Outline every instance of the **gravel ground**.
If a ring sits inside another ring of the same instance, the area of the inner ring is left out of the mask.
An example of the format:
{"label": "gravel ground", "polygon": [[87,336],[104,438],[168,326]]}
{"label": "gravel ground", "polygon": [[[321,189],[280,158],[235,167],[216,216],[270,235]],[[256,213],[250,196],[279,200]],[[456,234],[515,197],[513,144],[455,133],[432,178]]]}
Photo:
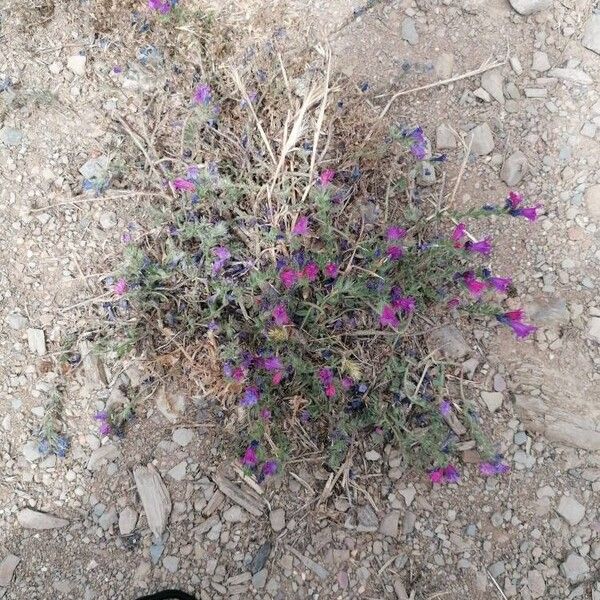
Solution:
{"label": "gravel ground", "polygon": [[[114,128],[114,111],[133,117],[140,109],[143,91],[160,89],[167,75],[156,65],[128,61],[118,74],[119,44],[136,43],[133,29],[103,31],[98,3],[59,2],[10,0],[0,8],[0,237],[0,448],[4,470],[0,485],[0,597],[18,600],[55,598],[124,599],[165,587],[180,587],[203,599],[242,598],[488,599],[493,598],[600,599],[600,285],[600,13],[589,0],[429,0],[362,3],[349,0],[289,2],[284,6],[232,5],[220,9],[239,20],[241,36],[286,25],[292,36],[330,37],[336,68],[351,76],[377,106],[388,100],[374,96],[456,77],[480,67],[487,59],[504,63],[499,68],[399,98],[389,110],[393,120],[423,124],[436,148],[447,153],[450,161],[423,182],[452,189],[470,138],[472,151],[454,201],[467,208],[504,198],[508,187],[521,189],[545,210],[538,224],[492,222],[494,271],[512,276],[539,331],[531,342],[516,343],[501,329],[467,331],[455,358],[464,364],[468,394],[478,398],[513,469],[505,479],[481,479],[468,448],[460,484],[433,488],[424,474],[406,470],[394,450],[369,445],[346,466],[353,474],[326,499],[323,494],[329,474],[311,456],[296,464],[264,490],[255,490],[227,463],[206,402],[198,397],[169,421],[160,402],[134,423],[124,440],[101,439],[90,415],[103,407],[116,376],[88,355],[64,392],[64,408],[72,447],[65,458],[41,457],[34,442],[48,395],[63,375],[55,360],[65,335],[86,329],[85,308],[103,293],[98,283],[118,254],[119,239],[138,209],[130,199],[71,201],[81,190],[83,179],[102,169],[104,157],[117,161],[126,138]],[[132,365],[125,375],[140,377]]]}

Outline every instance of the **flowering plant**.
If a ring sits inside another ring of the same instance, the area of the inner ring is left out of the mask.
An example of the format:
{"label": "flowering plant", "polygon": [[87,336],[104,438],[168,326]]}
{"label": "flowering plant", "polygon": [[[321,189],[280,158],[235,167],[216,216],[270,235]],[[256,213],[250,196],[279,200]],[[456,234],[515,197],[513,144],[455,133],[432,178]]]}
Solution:
{"label": "flowering plant", "polygon": [[[117,316],[112,334],[131,351],[146,357],[177,354],[183,361],[168,361],[189,379],[203,361],[202,386],[212,390],[243,422],[239,458],[244,467],[261,481],[277,472],[290,447],[290,432],[297,431],[329,448],[331,468],[337,466],[357,433],[364,430],[399,445],[415,463],[429,469],[432,483],[455,483],[461,475],[451,461],[462,436],[468,431],[480,442],[483,475],[503,473],[499,457],[481,440],[478,410],[463,400],[450,397],[444,361],[423,359],[427,328],[448,310],[510,326],[521,339],[536,329],[523,321],[523,311],[500,308],[501,301],[512,288],[511,279],[493,274],[485,262],[493,248],[491,239],[476,239],[468,232],[467,219],[493,214],[535,220],[539,207],[521,208],[522,196],[512,192],[503,207],[489,206],[460,215],[440,212],[425,220],[423,202],[409,172],[414,161],[443,162],[430,156],[429,143],[421,127],[397,127],[371,150],[345,144],[343,127],[334,138],[348,153],[335,150],[326,159],[317,150],[319,132],[307,133],[310,109],[335,114],[337,103],[324,91],[310,102],[300,99],[296,124],[277,122],[268,95],[273,82],[254,74],[252,95],[238,82],[241,103],[222,99],[235,97],[231,89],[219,92],[219,83],[202,82],[191,94],[189,123],[198,129],[184,131],[188,169],[173,165],[170,180],[161,182],[173,198],[160,226],[137,239],[128,236],[123,266],[115,278],[113,312]],[[271,113],[272,132],[261,125],[258,103]],[[104,411],[98,418],[105,434],[110,433],[110,415]],[[400,201],[408,188],[409,201]]]}

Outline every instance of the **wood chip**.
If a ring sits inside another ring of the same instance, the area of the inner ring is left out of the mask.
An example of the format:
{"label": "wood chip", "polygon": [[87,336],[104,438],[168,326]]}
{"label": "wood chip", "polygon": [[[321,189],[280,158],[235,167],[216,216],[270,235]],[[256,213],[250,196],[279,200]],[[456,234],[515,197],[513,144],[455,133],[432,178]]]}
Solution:
{"label": "wood chip", "polygon": [[213,478],[214,481],[223,494],[255,516],[260,517],[263,513],[263,508],[262,503],[259,497],[253,493],[244,490],[221,475],[217,474]]}
{"label": "wood chip", "polygon": [[165,529],[172,509],[172,505],[169,493],[159,473],[153,465],[149,465],[146,467],[140,465],[133,468],[133,474],[137,489],[139,495],[145,512],[149,528],[157,537],[161,537]]}
{"label": "wood chip", "polygon": [[310,570],[314,573],[321,579],[327,579],[329,576],[329,572],[321,565],[317,563],[310,558],[301,554],[299,551],[290,546],[286,546],[288,550],[293,554]]}

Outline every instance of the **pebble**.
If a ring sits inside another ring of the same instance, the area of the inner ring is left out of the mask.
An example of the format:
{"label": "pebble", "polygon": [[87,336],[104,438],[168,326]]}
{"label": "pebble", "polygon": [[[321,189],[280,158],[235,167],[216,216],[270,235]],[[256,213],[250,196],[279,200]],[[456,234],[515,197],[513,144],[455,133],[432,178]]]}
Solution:
{"label": "pebble", "polygon": [[399,511],[391,511],[385,515],[381,522],[379,530],[381,534],[391,537],[395,538],[398,533],[400,513]]}
{"label": "pebble", "polygon": [[513,70],[517,75],[521,75],[523,72],[523,68],[520,61],[518,57],[513,55],[514,56],[511,56],[509,60],[511,67]]}
{"label": "pebble", "polygon": [[162,564],[165,569],[171,573],[175,573],[178,569],[179,565],[179,557],[168,555],[170,556],[165,556],[163,560],[162,559]]}
{"label": "pebble", "polygon": [[7,126],[0,129],[0,141],[6,146],[12,147],[20,145],[23,137],[23,135],[21,131],[15,128]]}
{"label": "pebble", "polygon": [[21,330],[28,326],[28,319],[25,317],[17,313],[12,313],[7,316],[5,320],[9,327],[14,330]]}
{"label": "pebble", "polygon": [[528,98],[546,98],[548,93],[548,90],[544,88],[525,88],[525,96]]}
{"label": "pebble", "polygon": [[29,441],[23,446],[21,451],[23,455],[27,461],[32,463],[38,460],[44,456],[39,450],[39,444],[34,441]]}
{"label": "pebble", "polygon": [[104,179],[110,163],[110,158],[106,155],[102,155],[95,158],[90,159],[80,167],[79,172],[85,179],[92,180],[100,180]]}
{"label": "pebble", "polygon": [[500,70],[498,69],[492,69],[484,73],[481,78],[481,87],[485,90],[497,101],[504,105],[505,99],[503,91],[504,79]]}
{"label": "pebble", "polygon": [[365,456],[366,460],[373,462],[379,461],[381,460],[381,456],[377,451],[373,450],[370,450],[365,453]]}
{"label": "pebble", "polygon": [[170,469],[167,474],[171,478],[176,481],[181,481],[185,478],[187,469],[187,462],[184,460],[179,463]]}
{"label": "pebble", "polygon": [[586,210],[591,218],[596,221],[600,222],[600,184],[590,186],[584,193],[584,198]]}
{"label": "pebble", "polygon": [[560,566],[560,570],[563,575],[570,583],[576,584],[585,580],[589,572],[589,567],[585,559],[581,556],[575,553],[570,553],[565,561]]}
{"label": "pebble", "polygon": [[39,356],[44,356],[46,353],[46,343],[44,330],[32,328],[28,328],[27,331],[27,335],[29,348],[31,352],[35,353]]}
{"label": "pebble", "polygon": [[68,525],[69,521],[47,513],[40,512],[27,508],[17,513],[17,519],[19,523],[23,528],[28,529],[42,530],[63,528]]}
{"label": "pebble", "polygon": [[279,532],[283,530],[286,526],[285,515],[285,510],[281,508],[271,511],[269,516],[271,527],[275,532]]}
{"label": "pebble", "polygon": [[76,75],[84,77],[86,68],[86,56],[79,54],[70,56],[67,60],[67,68]]}
{"label": "pebble", "polygon": [[533,598],[541,598],[545,595],[546,586],[544,578],[541,572],[538,570],[533,569],[528,572],[527,579],[527,584]]}
{"label": "pebble", "polygon": [[507,386],[506,382],[504,378],[501,374],[497,373],[496,373],[493,378],[493,388],[495,392],[502,392],[506,390]]}
{"label": "pebble", "polygon": [[503,399],[502,393],[498,392],[493,392],[481,391],[481,397],[490,412],[494,413],[502,407]]}
{"label": "pebble", "polygon": [[115,227],[118,222],[116,213],[113,211],[103,211],[99,217],[99,222],[102,229],[106,231],[111,229]]}
{"label": "pebble", "polygon": [[263,569],[252,576],[252,583],[253,587],[257,589],[261,589],[265,587],[267,581],[268,573],[268,569]]}
{"label": "pebble", "polygon": [[403,20],[401,27],[401,37],[411,45],[417,45],[419,37],[416,28],[414,19],[408,17]]}
{"label": "pebble", "polygon": [[442,124],[437,127],[436,134],[436,147],[438,150],[449,149],[455,148],[457,145],[457,141],[455,136],[451,129],[446,125]]}
{"label": "pebble", "polygon": [[548,71],[551,67],[548,55],[544,52],[539,51],[535,51],[533,55],[532,64],[532,70],[540,72]]}
{"label": "pebble", "polygon": [[548,72],[549,76],[565,81],[581,85],[589,85],[593,83],[593,79],[582,70],[571,68],[555,68]]}
{"label": "pebble", "polygon": [[557,512],[572,526],[576,525],[585,517],[585,507],[574,498],[570,496],[562,496],[558,505]]}
{"label": "pebble", "polygon": [[131,506],[127,506],[120,512],[118,521],[119,531],[121,535],[128,535],[132,533],[135,529],[137,522],[138,518],[138,514]]}
{"label": "pebble", "polygon": [[379,522],[376,514],[370,505],[366,504],[357,509],[357,531],[362,532],[376,532],[379,526]]}
{"label": "pebble", "polygon": [[194,431],[190,429],[184,428],[180,428],[173,431],[172,438],[175,443],[183,447],[185,447],[193,440],[194,436]]}
{"label": "pebble", "polygon": [[587,334],[589,338],[600,344],[600,317],[593,317],[589,320]]}
{"label": "pebble", "polygon": [[522,15],[526,16],[550,8],[552,5],[552,0],[509,0],[511,5],[515,11]]}
{"label": "pebble", "polygon": [[521,446],[526,444],[529,438],[527,434],[524,431],[520,431],[515,433],[513,440],[515,444]]}
{"label": "pebble", "polygon": [[529,168],[527,157],[519,150],[514,152],[505,160],[500,174],[503,181],[510,187],[516,186],[523,178]]}
{"label": "pebble", "polygon": [[223,518],[226,522],[233,523],[238,523],[246,521],[246,516],[242,508],[236,505],[234,505],[227,509],[223,513]]}
{"label": "pebble", "polygon": [[600,55],[600,13],[593,13],[590,17],[586,25],[582,41],[582,45],[586,48]]}
{"label": "pebble", "polygon": [[20,561],[20,557],[12,554],[8,554],[0,563],[0,588],[6,588],[10,585],[15,571]]}
{"label": "pebble", "polygon": [[136,466],[133,470],[133,474],[137,490],[146,514],[148,526],[158,539],[160,538],[165,529],[172,509],[172,505],[170,495],[160,475],[154,466],[150,464],[146,467],[142,466]]}
{"label": "pebble", "polygon": [[437,57],[434,67],[435,73],[439,80],[443,80],[451,78],[453,72],[455,59],[453,54],[449,53],[443,53]]}
{"label": "pebble", "polygon": [[471,134],[473,137],[471,148],[472,153],[479,156],[483,156],[491,153],[495,146],[495,144],[492,131],[488,123],[484,123],[471,130]]}
{"label": "pebble", "polygon": [[427,345],[431,351],[439,350],[441,354],[449,358],[456,359],[460,359],[470,352],[470,347],[457,327],[453,325],[447,325],[433,330],[427,336]]}

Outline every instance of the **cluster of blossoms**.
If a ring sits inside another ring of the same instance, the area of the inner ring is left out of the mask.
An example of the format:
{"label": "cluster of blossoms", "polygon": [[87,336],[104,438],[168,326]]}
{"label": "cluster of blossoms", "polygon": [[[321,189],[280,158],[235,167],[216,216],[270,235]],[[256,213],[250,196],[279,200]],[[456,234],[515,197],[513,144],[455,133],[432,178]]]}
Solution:
{"label": "cluster of blossoms", "polygon": [[41,455],[45,456],[52,453],[61,458],[64,458],[70,445],[70,441],[67,437],[59,435],[54,435],[45,433],[40,436],[38,447],[38,451]]}
{"label": "cluster of blossoms", "polygon": [[275,475],[278,470],[278,464],[276,460],[261,460],[261,454],[262,454],[259,442],[255,440],[253,440],[243,453],[240,460],[244,468],[256,476],[258,482],[260,483],[268,477]]}
{"label": "cluster of blossoms", "polygon": [[178,3],[178,0],[148,0],[148,8],[151,10],[156,11],[164,15],[169,13],[175,8]]}

